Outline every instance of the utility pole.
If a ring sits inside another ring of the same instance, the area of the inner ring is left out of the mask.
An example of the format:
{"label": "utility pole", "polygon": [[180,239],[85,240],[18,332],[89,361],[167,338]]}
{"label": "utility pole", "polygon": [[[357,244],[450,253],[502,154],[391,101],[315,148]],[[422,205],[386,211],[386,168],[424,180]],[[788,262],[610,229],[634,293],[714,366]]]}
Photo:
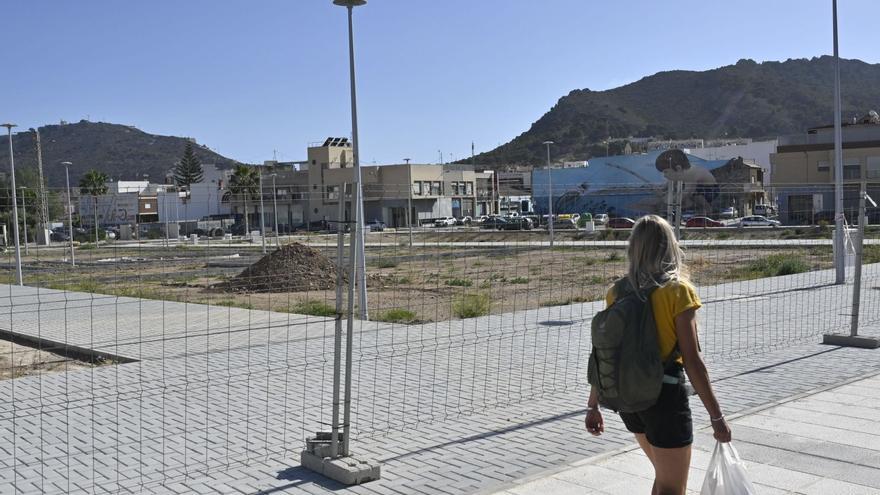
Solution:
{"label": "utility pole", "polygon": [[410,163],[411,158],[404,158],[406,165],[408,173],[408,201],[406,219],[408,227],[409,233],[409,244],[411,248],[413,245],[413,237],[412,214],[412,190],[413,186],[412,177],[412,169]]}
{"label": "utility pole", "polygon": [[16,278],[16,284],[20,286],[23,285],[23,280],[21,264],[21,258],[19,237],[18,214],[18,208],[14,162],[13,145],[11,130],[17,124],[6,123],[1,126],[7,128],[9,148],[10,172],[13,212],[13,228],[15,252]]}
{"label": "utility pole", "polygon": [[835,271],[835,284],[845,284],[845,254],[844,235],[845,221],[843,205],[843,162],[842,139],[841,106],[840,71],[840,64],[838,42],[837,0],[832,0],[833,14],[833,45],[835,66],[834,67],[834,155],[835,165],[834,169],[835,187],[835,233],[833,243],[833,247]]}
{"label": "utility pole", "polygon": [[553,216],[553,199],[552,176],[552,170],[550,158],[550,145],[555,144],[551,141],[546,141],[541,144],[546,145],[547,153],[548,183],[548,221],[549,243],[551,249],[553,248],[554,242],[554,232],[553,225],[554,221]]}

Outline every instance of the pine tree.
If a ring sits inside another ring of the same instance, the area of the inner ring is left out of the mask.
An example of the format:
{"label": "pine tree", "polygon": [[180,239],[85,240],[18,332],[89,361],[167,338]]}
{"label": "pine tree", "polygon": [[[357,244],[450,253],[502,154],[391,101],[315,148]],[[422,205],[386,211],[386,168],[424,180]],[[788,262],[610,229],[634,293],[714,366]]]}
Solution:
{"label": "pine tree", "polygon": [[173,173],[175,182],[179,187],[188,188],[191,184],[203,181],[203,169],[200,160],[194,154],[191,142],[187,142],[183,156],[180,161],[176,166]]}

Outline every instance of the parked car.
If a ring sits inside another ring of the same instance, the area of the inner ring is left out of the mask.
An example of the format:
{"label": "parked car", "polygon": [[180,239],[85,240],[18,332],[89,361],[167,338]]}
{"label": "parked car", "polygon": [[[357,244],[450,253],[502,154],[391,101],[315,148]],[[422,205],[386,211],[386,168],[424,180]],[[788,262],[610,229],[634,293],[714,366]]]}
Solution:
{"label": "parked car", "polygon": [[708,217],[693,217],[686,221],[685,227],[700,227],[704,228],[715,227],[722,227],[725,225],[723,223],[712,219]]}
{"label": "parked car", "polygon": [[385,230],[386,224],[380,220],[374,219],[366,224],[366,227],[372,232],[381,232]]}
{"label": "parked car", "polygon": [[50,234],[50,241],[59,242],[66,242],[70,240],[70,238],[68,234],[62,231],[53,230]]}
{"label": "parked car", "polygon": [[738,210],[734,207],[727,207],[721,211],[720,216],[721,218],[730,219],[736,218],[738,215]]}
{"label": "parked car", "polygon": [[500,224],[499,229],[504,230],[531,230],[533,226],[531,219],[523,217],[508,218],[504,223]]}
{"label": "parked car", "polygon": [[485,215],[481,215],[475,218],[474,217],[474,222],[478,223],[482,223],[486,221],[489,217],[490,216]]}
{"label": "parked car", "polygon": [[599,225],[606,225],[609,219],[608,215],[604,213],[600,213],[593,216],[593,218],[594,224]]}
{"label": "parked car", "polygon": [[693,211],[689,210],[688,211],[684,211],[681,216],[681,220],[686,223],[691,219],[695,217],[696,215],[697,214]]}
{"label": "parked car", "polygon": [[739,224],[741,227],[754,226],[763,226],[776,227],[780,225],[780,221],[768,219],[763,216],[754,215],[756,216],[748,216],[741,219]]}
{"label": "parked car", "polygon": [[454,224],[461,226],[465,225],[469,225],[471,224],[473,220],[471,216],[464,216],[460,218],[456,218],[456,223]]}
{"label": "parked car", "polygon": [[619,217],[617,218],[613,218],[608,221],[606,227],[611,228],[630,229],[634,226],[635,222],[633,219],[625,217]]}
{"label": "parked car", "polygon": [[493,216],[488,218],[481,224],[481,228],[486,229],[501,229],[509,221],[501,217]]}
{"label": "parked car", "polygon": [[443,227],[454,226],[456,222],[453,217],[440,217],[434,220],[434,227]]}

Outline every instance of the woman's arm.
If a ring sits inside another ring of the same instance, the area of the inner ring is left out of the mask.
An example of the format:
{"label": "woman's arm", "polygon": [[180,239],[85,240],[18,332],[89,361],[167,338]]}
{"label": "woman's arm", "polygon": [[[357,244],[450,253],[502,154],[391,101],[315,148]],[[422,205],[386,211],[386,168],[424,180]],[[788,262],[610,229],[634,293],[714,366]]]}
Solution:
{"label": "woman's arm", "polygon": [[706,366],[700,354],[697,339],[696,309],[690,309],[675,317],[675,327],[678,340],[678,345],[684,361],[684,366],[691,383],[699,396],[709,414],[716,440],[723,442],[729,442],[731,438],[731,431],[724,418],[719,404],[712,388]]}

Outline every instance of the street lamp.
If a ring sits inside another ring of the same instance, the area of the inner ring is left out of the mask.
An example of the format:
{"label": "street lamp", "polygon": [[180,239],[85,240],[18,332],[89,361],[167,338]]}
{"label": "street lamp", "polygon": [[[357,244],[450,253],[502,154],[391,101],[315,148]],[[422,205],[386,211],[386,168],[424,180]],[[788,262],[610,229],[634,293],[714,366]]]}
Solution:
{"label": "street lamp", "polygon": [[547,154],[548,182],[548,220],[549,242],[551,249],[554,245],[553,214],[553,198],[552,177],[552,173],[550,157],[550,145],[555,143],[552,141],[546,141],[542,143],[546,146]]}
{"label": "street lamp", "polygon": [[[333,0],[333,4],[347,8],[348,20],[349,55],[352,130],[352,143],[354,176],[354,204],[355,210],[353,218],[355,222],[355,234],[356,240],[352,244],[352,250],[356,249],[356,254],[354,258],[357,263],[355,272],[359,290],[358,299],[360,316],[363,321],[368,319],[365,265],[365,244],[363,224],[363,198],[358,137],[356,91],[353,31],[353,8],[367,4],[365,0]],[[349,439],[346,434],[345,441]]]}
{"label": "street lamp", "polygon": [[13,146],[11,130],[17,124],[5,123],[1,126],[7,128],[9,147],[10,173],[12,194],[13,214],[13,225],[15,252],[16,268],[16,281],[17,285],[23,285],[23,281],[21,263],[21,255],[19,241],[18,218],[18,206],[16,189],[14,161]]}
{"label": "street lamp", "polygon": [[26,197],[25,193],[26,187],[21,186],[22,204],[23,223],[24,235],[24,246],[25,256],[29,255],[28,248],[28,234],[27,230],[26,209]]}
{"label": "street lamp", "polygon": [[73,163],[66,161],[61,163],[61,164],[65,166],[66,183],[67,189],[67,208],[69,224],[69,240],[70,248],[71,266],[75,266],[74,245],[73,243],[74,237],[72,219],[72,204],[70,188],[69,173],[69,167]]}
{"label": "street lamp", "polygon": [[[835,64],[834,73],[834,152],[835,166],[834,170],[835,186],[835,233],[833,241],[833,250],[835,270],[835,278],[836,284],[845,284],[845,255],[844,234],[845,220],[843,208],[843,162],[842,139],[841,106],[840,67],[838,44],[837,0],[832,0],[833,16],[833,51]],[[864,220],[859,218],[859,224]]]}

